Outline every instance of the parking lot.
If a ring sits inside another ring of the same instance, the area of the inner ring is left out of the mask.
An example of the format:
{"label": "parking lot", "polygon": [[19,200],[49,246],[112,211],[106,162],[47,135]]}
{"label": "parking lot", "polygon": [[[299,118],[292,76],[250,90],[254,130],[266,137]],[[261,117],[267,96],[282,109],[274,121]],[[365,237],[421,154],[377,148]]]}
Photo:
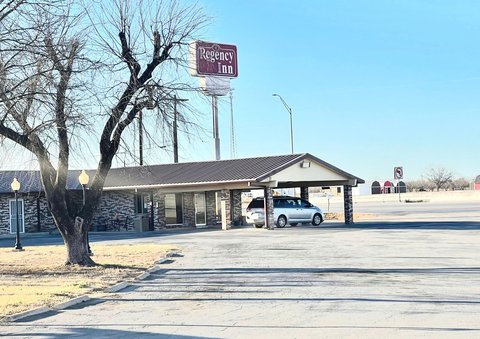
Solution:
{"label": "parking lot", "polygon": [[480,312],[480,221],[455,218],[436,221],[420,220],[358,222],[349,228],[338,222],[327,222],[318,227],[305,226],[271,230],[248,228],[240,228],[227,231],[215,230],[196,232],[166,232],[155,237],[114,240],[120,242],[157,242],[175,244],[181,249],[181,255],[173,258],[149,278],[116,293],[84,303],[66,310],[31,318],[1,326],[0,331],[5,337],[66,338],[71,336],[130,338],[134,337],[207,338],[341,338],[378,337],[478,338],[480,334],[479,316]]}

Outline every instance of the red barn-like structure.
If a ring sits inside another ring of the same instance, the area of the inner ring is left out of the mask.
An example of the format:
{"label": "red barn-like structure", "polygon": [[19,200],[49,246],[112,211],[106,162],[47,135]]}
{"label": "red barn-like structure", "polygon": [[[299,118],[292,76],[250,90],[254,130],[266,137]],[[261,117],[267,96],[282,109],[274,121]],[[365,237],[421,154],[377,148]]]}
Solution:
{"label": "red barn-like structure", "polygon": [[474,185],[474,190],[480,190],[480,175],[478,175],[475,180]]}

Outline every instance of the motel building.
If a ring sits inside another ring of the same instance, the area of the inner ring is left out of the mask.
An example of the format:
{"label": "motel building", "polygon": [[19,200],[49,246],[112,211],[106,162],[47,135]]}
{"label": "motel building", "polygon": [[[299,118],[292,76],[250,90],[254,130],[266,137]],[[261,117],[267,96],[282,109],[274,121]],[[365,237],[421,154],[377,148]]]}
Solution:
{"label": "motel building", "polygon": [[[116,230],[137,232],[152,231],[175,227],[201,228],[222,226],[226,228],[236,227],[243,224],[241,193],[256,189],[263,189],[267,205],[273,206],[272,193],[275,188],[300,188],[300,196],[308,200],[308,187],[329,186],[339,186],[343,187],[345,224],[353,224],[352,188],[365,181],[336,167],[308,153],[283,155],[226,160],[167,164],[148,166],[112,168],[106,178],[103,196],[92,221],[91,231],[101,231]],[[38,171],[2,171],[0,185],[0,234],[16,233],[16,218],[15,199],[10,185],[16,177],[21,184],[18,194],[18,213],[20,233],[50,232],[56,229],[45,199]],[[82,189],[78,177],[81,171],[70,171],[67,183],[68,188],[80,202],[82,198]],[[269,210],[266,220],[273,220],[273,209]],[[87,171],[92,178],[94,171]]]}

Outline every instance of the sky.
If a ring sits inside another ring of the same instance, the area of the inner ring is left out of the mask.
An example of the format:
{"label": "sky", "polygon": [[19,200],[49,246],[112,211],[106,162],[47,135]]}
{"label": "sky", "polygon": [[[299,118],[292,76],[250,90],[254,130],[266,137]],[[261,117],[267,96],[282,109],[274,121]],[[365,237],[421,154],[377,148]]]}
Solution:
{"label": "sky", "polygon": [[[392,180],[394,167],[403,166],[405,180],[416,180],[432,168],[444,167],[458,177],[471,179],[480,174],[480,158],[477,154],[480,123],[480,2],[463,0],[394,0],[390,1],[302,0],[293,1],[281,0],[196,0],[212,21],[202,32],[202,40],[237,45],[239,77],[232,79],[235,153],[231,152],[231,110],[229,96],[219,98],[219,128],[222,159],[288,154],[291,150],[289,113],[275,93],[279,94],[292,109],[295,153],[309,153],[364,180]],[[180,132],[180,162],[214,160],[211,107],[207,100],[192,101],[188,102],[202,114],[197,122],[206,130],[202,135],[191,134],[189,142]],[[160,148],[146,149],[147,164],[168,163],[173,161],[171,145]],[[97,168],[95,155],[90,159],[71,164],[72,168]],[[11,152],[11,157],[4,160],[2,166],[15,165],[16,152]],[[184,0],[188,5],[195,1]],[[154,128],[149,133],[158,133]],[[122,166],[121,161],[113,165]]]}
{"label": "sky", "polygon": [[[370,1],[245,0],[241,1],[201,0],[200,4],[212,20],[205,33],[205,40],[236,45],[238,50],[239,77],[232,80],[236,158],[284,154],[291,153],[289,113],[275,93],[279,94],[292,109],[295,153],[309,153],[365,180],[391,179],[395,166],[403,166],[405,180],[418,179],[431,168],[445,167],[457,177],[473,178],[480,173],[480,158],[477,154],[480,120],[480,1]],[[230,159],[230,105],[228,97],[222,97],[219,111],[221,147],[221,159]],[[210,139],[202,146],[184,150],[183,160],[213,160],[213,147]],[[204,111],[212,117],[207,104]]]}

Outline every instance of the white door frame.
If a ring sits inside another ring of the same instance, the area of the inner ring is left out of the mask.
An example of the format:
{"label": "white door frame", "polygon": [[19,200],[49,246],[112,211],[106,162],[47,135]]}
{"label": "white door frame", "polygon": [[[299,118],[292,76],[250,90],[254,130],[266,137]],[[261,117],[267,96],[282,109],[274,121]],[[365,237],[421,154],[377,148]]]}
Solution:
{"label": "white door frame", "polygon": [[[14,213],[13,207],[14,207],[16,200],[14,199],[9,199],[9,217],[10,229],[10,233],[16,233],[16,213]],[[19,219],[20,233],[25,233],[24,216],[24,200],[22,199],[18,199],[19,213],[18,212]]]}

